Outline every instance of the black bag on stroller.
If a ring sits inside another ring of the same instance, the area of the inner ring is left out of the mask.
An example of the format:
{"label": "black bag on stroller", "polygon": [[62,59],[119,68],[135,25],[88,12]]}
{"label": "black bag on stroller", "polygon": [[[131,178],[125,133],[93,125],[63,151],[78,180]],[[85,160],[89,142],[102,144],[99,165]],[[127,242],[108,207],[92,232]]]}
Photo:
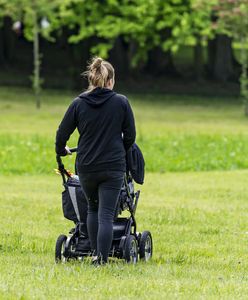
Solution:
{"label": "black bag on stroller", "polygon": [[74,223],[83,222],[87,219],[87,201],[83,192],[81,188],[79,180],[77,178],[69,177],[65,184],[64,185],[65,189],[62,193],[62,206],[64,217],[74,222]]}

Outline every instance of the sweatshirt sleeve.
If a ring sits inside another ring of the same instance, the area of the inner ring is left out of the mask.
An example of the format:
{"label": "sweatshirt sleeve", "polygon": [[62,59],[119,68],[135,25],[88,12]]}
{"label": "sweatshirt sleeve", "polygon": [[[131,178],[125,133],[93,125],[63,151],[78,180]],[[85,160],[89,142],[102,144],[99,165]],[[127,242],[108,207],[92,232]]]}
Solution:
{"label": "sweatshirt sleeve", "polygon": [[135,142],[136,134],[135,124],[134,117],[131,107],[127,99],[126,104],[126,110],[122,128],[123,134],[123,138],[124,146],[126,150],[127,151],[132,145]]}
{"label": "sweatshirt sleeve", "polygon": [[70,136],[74,131],[77,125],[76,110],[76,101],[73,101],[67,110],[59,126],[56,134],[55,149],[55,150],[58,155],[65,156],[67,153],[65,149],[66,144],[70,137]]}

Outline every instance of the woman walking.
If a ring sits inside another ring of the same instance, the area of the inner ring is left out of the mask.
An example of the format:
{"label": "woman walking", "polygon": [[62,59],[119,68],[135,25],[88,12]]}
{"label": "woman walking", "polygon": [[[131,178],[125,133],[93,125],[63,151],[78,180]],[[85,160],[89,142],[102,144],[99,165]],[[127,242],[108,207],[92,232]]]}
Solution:
{"label": "woman walking", "polygon": [[96,264],[107,263],[113,237],[113,222],[118,198],[126,169],[126,152],[132,145],[135,141],[135,124],[132,110],[125,96],[118,94],[113,91],[115,80],[115,74],[113,66],[108,62],[98,57],[92,59],[85,73],[88,79],[89,85],[88,90],[77,97],[70,105],[57,131],[56,140],[56,153],[62,156],[70,154],[66,144],[70,136],[77,127],[79,135],[76,165],[81,185],[87,198],[88,204],[88,209],[87,226],[92,250],[94,254],[93,261]]}

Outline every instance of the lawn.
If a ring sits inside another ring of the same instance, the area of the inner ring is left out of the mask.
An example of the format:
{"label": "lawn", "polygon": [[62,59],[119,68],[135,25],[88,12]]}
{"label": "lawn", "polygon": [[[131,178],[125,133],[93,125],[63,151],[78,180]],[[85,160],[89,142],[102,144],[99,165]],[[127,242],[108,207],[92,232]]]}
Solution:
{"label": "lawn", "polygon": [[[222,99],[212,98],[163,95],[159,94],[151,95],[138,95],[129,96],[134,110],[137,126],[137,141],[143,150],[146,160],[146,168],[147,172],[190,171],[231,170],[248,168],[248,145],[247,141],[248,133],[247,129],[248,121],[243,115],[242,106],[239,99]],[[0,154],[0,162],[2,174],[49,174],[54,163],[54,150],[52,146],[58,125],[69,103],[77,95],[72,92],[47,92],[42,95],[43,107],[40,112],[35,109],[34,100],[30,92],[27,90],[0,88],[0,141],[1,145]],[[68,145],[75,146],[77,138],[76,132]]]}
{"label": "lawn", "polygon": [[[82,263],[77,262],[59,265],[54,264],[54,247],[57,236],[61,233],[67,233],[72,225],[62,217],[60,194],[62,190],[60,177],[52,173],[56,166],[54,158],[54,135],[59,122],[68,104],[75,95],[71,92],[61,93],[53,91],[44,92],[42,110],[35,110],[30,90],[0,88],[0,161],[1,165],[0,182],[0,219],[0,299],[200,299],[246,299],[248,292],[248,257],[247,250],[248,228],[248,184],[247,132],[248,121],[242,114],[242,107],[237,99],[216,99],[161,95],[130,95],[130,100],[134,109],[137,125],[138,141],[144,152],[147,164],[146,180],[144,186],[135,186],[141,189],[141,198],[137,212],[138,230],[151,230],[154,240],[154,256],[152,261],[147,264],[141,263],[135,266],[127,265],[120,261],[115,261],[103,268],[95,269],[86,261]],[[77,137],[76,133],[68,145],[75,146]],[[73,166],[73,157],[66,158],[68,165]]]}

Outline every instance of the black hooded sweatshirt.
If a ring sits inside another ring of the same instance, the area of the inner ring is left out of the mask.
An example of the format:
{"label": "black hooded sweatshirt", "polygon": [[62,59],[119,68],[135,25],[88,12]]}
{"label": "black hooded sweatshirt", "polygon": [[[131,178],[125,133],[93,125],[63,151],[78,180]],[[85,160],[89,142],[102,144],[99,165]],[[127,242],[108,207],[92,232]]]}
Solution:
{"label": "black hooded sweatshirt", "polygon": [[93,91],[80,94],[71,104],[66,112],[62,121],[57,131],[56,138],[56,153],[62,156],[66,155],[65,146],[70,136],[77,127],[79,135],[76,165],[79,173],[96,172],[109,170],[118,171],[126,171],[126,152],[132,145],[135,141],[136,132],[135,131],[135,124],[132,110],[126,97],[106,88],[95,88]]}

